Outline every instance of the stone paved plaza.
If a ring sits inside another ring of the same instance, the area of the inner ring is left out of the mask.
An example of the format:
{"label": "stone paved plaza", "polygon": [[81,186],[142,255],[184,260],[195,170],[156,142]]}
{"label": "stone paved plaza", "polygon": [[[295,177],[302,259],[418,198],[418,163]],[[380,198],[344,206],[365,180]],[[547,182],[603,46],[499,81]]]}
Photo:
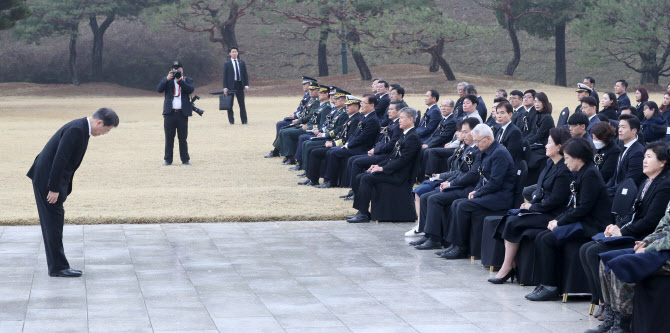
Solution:
{"label": "stone paved plaza", "polygon": [[477,260],[445,261],[429,251],[417,251],[408,245],[402,234],[413,225],[385,223],[349,224],[343,221],[291,222],[66,226],[64,241],[71,267],[84,270],[82,278],[48,278],[39,226],[0,228],[0,332],[322,332],[581,332],[600,323],[587,315],[589,304],[584,299],[536,303],[525,300],[523,296],[534,289],[516,284],[492,285],[485,280],[491,275]]}

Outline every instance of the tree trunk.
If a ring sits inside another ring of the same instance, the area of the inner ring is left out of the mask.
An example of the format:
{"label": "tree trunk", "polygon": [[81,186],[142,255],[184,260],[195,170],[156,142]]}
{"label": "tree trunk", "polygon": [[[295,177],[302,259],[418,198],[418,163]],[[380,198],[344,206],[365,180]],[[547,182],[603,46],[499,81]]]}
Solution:
{"label": "tree trunk", "polygon": [[641,60],[641,78],[640,82],[642,85],[647,84],[658,84],[659,80],[659,67],[657,64],[657,59],[655,49],[654,52],[643,53],[639,53]]}
{"label": "tree trunk", "polygon": [[318,47],[318,60],[319,76],[321,77],[329,75],[329,71],[327,57],[327,49],[328,31],[324,24],[321,30]]}
{"label": "tree trunk", "polygon": [[437,44],[433,46],[426,44],[422,44],[423,48],[422,51],[427,52],[431,55],[432,60],[431,63],[436,63],[441,68],[446,77],[450,81],[455,81],[456,78],[447,61],[443,58],[442,54],[444,49],[444,39],[438,39]]}
{"label": "tree trunk", "polygon": [[69,72],[71,76],[72,84],[76,86],[80,86],[80,81],[78,75],[76,65],[76,46],[78,35],[77,26],[70,32],[69,55],[69,59],[68,66]]}
{"label": "tree trunk", "polygon": [[[439,56],[437,57],[431,54],[432,55],[431,62],[429,68],[429,72],[438,72],[441,66],[438,61],[438,58],[442,58],[442,56],[444,49],[444,43],[438,43],[438,47],[437,45],[435,52]],[[448,68],[448,63],[447,66]],[[444,66],[443,69],[444,71]],[[453,72],[452,75],[453,77]]]}
{"label": "tree trunk", "polygon": [[373,79],[369,67],[368,67],[363,55],[360,51],[360,38],[356,33],[348,32],[347,37],[350,42],[350,47],[352,54],[352,56],[359,70],[361,76],[361,80],[365,81]]}
{"label": "tree trunk", "polygon": [[98,82],[103,81],[103,66],[102,62],[103,54],[103,36],[107,29],[114,20],[115,18],[115,14],[113,11],[103,22],[99,27],[98,25],[96,16],[92,16],[89,18],[89,22],[93,35],[92,65],[92,81]]}
{"label": "tree trunk", "polygon": [[519,42],[517,36],[514,26],[514,21],[511,15],[506,13],[505,15],[506,19],[507,27],[509,34],[510,38],[512,42],[514,54],[513,58],[508,64],[505,70],[504,74],[506,75],[513,76],[515,70],[519,64],[521,55]]}
{"label": "tree trunk", "polygon": [[566,28],[566,22],[561,22],[555,26],[555,85],[567,87],[566,60],[566,38],[565,34]]}
{"label": "tree trunk", "polygon": [[222,40],[221,44],[225,52],[228,53],[228,49],[232,47],[236,47],[238,46],[235,33],[236,20],[233,20],[238,10],[238,6],[232,1],[229,16],[227,21],[232,22],[227,25],[220,25],[219,30],[222,36]]}

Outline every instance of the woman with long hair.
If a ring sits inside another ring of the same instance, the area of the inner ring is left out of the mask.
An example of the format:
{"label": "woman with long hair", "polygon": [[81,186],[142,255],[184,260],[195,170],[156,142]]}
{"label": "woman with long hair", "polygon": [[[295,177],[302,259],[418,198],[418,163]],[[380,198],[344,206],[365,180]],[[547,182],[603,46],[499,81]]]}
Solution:
{"label": "woman with long hair", "polygon": [[642,86],[638,86],[635,93],[635,98],[637,103],[635,108],[639,111],[637,115],[640,120],[644,120],[642,113],[644,106],[649,100],[649,96],[648,92],[646,88]]}

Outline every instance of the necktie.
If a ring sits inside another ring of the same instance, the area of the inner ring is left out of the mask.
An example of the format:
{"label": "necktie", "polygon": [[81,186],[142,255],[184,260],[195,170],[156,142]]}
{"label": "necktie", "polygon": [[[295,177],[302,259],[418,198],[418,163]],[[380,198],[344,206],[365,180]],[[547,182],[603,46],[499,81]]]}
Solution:
{"label": "necktie", "polygon": [[241,81],[241,79],[239,69],[239,65],[237,60],[234,60],[235,76],[235,80],[237,81]]}
{"label": "necktie", "polygon": [[497,140],[500,144],[504,130],[504,128],[500,128],[497,136]]}

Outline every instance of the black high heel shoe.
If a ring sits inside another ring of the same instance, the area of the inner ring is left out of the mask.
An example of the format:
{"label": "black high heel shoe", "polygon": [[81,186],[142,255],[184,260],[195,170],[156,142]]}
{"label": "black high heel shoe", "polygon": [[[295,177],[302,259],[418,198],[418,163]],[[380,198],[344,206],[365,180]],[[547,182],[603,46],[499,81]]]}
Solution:
{"label": "black high heel shoe", "polygon": [[516,269],[514,268],[510,270],[510,271],[508,274],[501,278],[494,278],[496,277],[490,278],[489,277],[488,282],[495,284],[501,284],[505,282],[509,279],[511,279],[511,282],[514,282],[514,279],[516,275]]}

